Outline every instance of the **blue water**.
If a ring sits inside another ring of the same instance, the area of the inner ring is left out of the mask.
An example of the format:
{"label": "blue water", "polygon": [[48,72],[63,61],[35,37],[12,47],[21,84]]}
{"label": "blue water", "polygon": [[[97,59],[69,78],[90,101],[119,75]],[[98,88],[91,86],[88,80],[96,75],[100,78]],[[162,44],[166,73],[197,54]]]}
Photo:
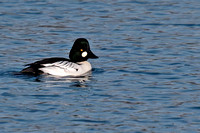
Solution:
{"label": "blue water", "polygon": [[[0,100],[0,133],[7,133],[13,132],[22,133],[30,132],[35,133],[53,132],[60,133],[73,132],[81,133],[106,132],[111,133],[122,132],[127,133],[164,132],[168,133],[170,132],[177,133],[200,132],[200,29],[200,1],[196,0],[132,0],[99,1],[81,0],[66,1],[60,0],[1,0],[0,5]],[[24,68],[24,64],[30,63],[48,57],[67,57],[75,38],[84,37],[88,39],[90,43],[92,51],[101,58],[94,60],[89,60],[93,66],[93,70],[91,74],[87,76],[73,79],[67,78],[60,78],[48,76],[41,76],[37,77],[21,75],[16,74]]]}

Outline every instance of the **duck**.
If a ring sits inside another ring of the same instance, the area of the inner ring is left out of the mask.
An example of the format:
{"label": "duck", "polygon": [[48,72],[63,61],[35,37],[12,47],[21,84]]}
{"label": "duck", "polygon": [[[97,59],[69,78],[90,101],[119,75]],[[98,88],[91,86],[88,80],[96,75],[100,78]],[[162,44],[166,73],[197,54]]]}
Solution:
{"label": "duck", "polygon": [[69,55],[69,59],[60,57],[55,57],[47,58],[34,62],[35,63],[26,64],[27,67],[22,70],[21,69],[21,73],[26,74],[32,74],[37,76],[42,74],[46,74],[56,76],[72,76],[74,77],[81,76],[87,73],[92,70],[92,68],[91,64],[86,60],[91,59],[95,59],[100,58],[97,56],[91,51],[89,43],[87,39],[83,38],[79,38],[77,39],[76,39],[70,51]]}

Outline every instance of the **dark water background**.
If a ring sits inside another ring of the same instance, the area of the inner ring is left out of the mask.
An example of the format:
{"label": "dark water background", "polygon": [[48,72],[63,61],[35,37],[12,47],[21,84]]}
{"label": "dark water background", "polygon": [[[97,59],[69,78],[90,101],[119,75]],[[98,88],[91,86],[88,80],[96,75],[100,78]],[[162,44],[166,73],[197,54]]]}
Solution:
{"label": "dark water background", "polygon": [[[196,0],[119,0],[111,1],[71,0],[0,0],[0,127],[1,133],[7,133],[14,132],[25,133],[30,132],[35,133],[54,132],[58,133],[75,132],[99,132],[120,133],[166,132],[177,133],[200,132],[200,1]],[[24,64],[30,63],[43,58],[50,57],[67,57],[75,38],[84,37],[88,39],[91,45],[93,52],[100,57],[98,60],[90,60],[94,68],[91,76],[74,79],[49,77],[47,76],[36,77],[19,75],[14,74],[24,68]]]}

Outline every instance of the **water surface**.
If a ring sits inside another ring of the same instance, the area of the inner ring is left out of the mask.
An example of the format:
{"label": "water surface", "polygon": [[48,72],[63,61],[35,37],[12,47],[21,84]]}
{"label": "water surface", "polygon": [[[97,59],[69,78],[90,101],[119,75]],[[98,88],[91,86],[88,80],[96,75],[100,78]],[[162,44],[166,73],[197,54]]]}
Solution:
{"label": "water surface", "polygon": [[[184,0],[166,0],[158,1],[154,0],[130,1],[129,0],[103,1],[77,0],[73,1],[51,0],[2,0],[0,10],[0,107],[0,129],[2,133],[18,132],[23,133],[31,132],[35,133],[42,132],[56,132],[60,133],[71,132],[128,132],[132,133],[153,132],[200,132],[200,83],[199,79],[200,75],[200,46],[199,42],[200,38],[200,13],[200,2],[195,0],[188,1]],[[65,77],[61,78],[48,76],[43,76],[35,77],[15,74],[24,68],[24,64],[30,63],[48,57],[64,57],[68,58],[68,54],[75,39],[83,36],[89,40],[93,52],[100,57],[98,60],[89,60],[93,66],[93,70],[91,74],[85,77],[76,78],[70,79]]]}

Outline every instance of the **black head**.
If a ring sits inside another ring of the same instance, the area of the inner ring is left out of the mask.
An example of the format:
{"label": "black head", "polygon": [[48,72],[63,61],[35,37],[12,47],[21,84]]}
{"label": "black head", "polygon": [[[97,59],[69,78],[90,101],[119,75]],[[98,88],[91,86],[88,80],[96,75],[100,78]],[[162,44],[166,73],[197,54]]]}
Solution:
{"label": "black head", "polygon": [[90,49],[89,42],[88,43],[87,39],[83,38],[78,38],[74,43],[70,52],[69,57],[71,61],[75,62],[79,62],[88,60],[89,58],[93,59],[98,58],[95,54],[94,55]]}

